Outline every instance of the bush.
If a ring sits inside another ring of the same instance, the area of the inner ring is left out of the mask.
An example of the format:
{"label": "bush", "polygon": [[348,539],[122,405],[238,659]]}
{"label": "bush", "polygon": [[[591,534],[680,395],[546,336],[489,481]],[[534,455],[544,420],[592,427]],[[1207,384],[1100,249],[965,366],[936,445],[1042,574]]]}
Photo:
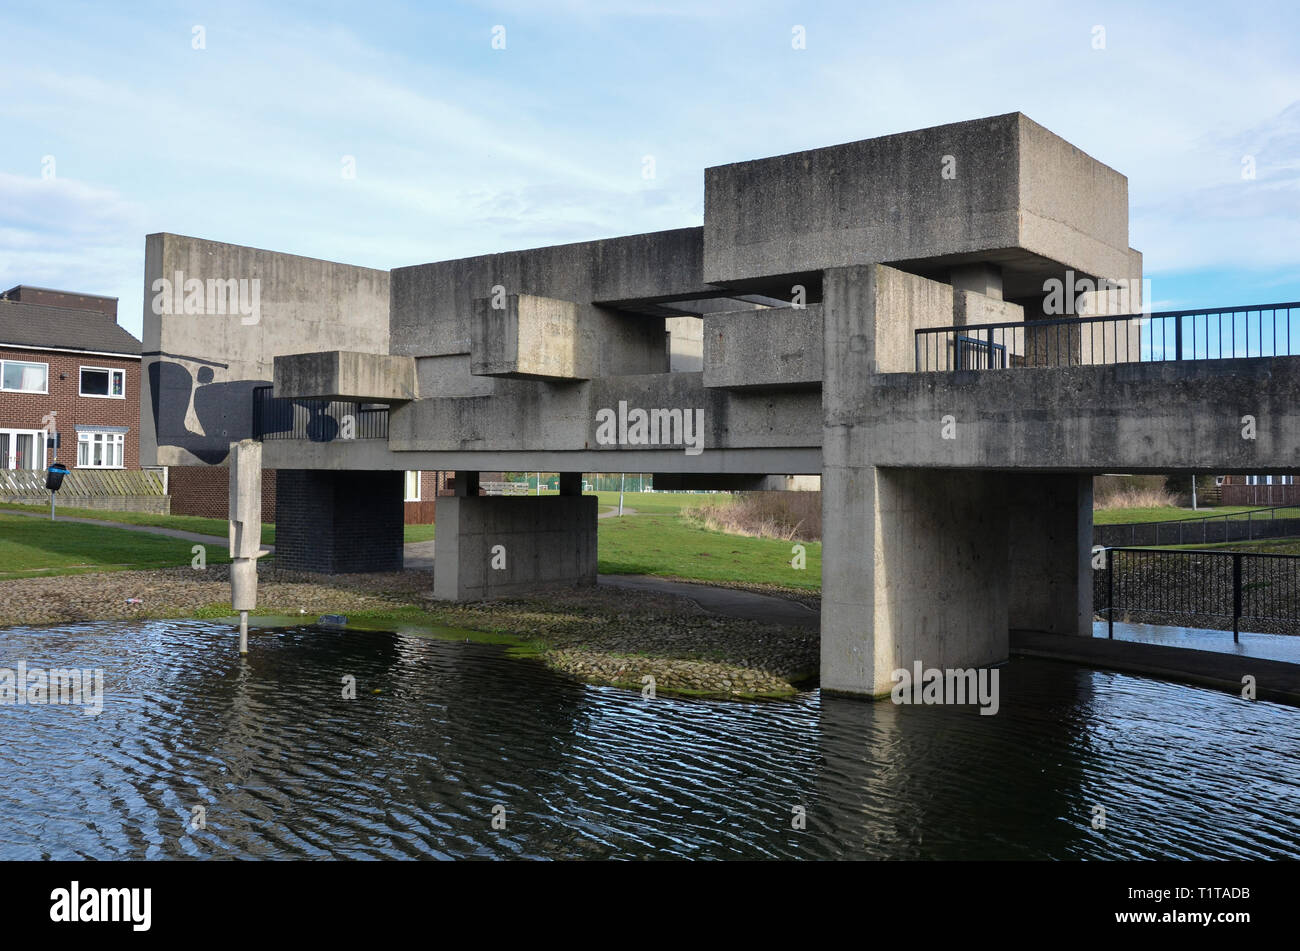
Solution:
{"label": "bush", "polygon": [[752,537],[773,538],[789,541],[820,541],[822,532],[821,515],[821,493],[812,491],[756,491],[735,493],[728,501],[712,500],[703,504],[683,509],[682,514],[685,519],[707,529]]}

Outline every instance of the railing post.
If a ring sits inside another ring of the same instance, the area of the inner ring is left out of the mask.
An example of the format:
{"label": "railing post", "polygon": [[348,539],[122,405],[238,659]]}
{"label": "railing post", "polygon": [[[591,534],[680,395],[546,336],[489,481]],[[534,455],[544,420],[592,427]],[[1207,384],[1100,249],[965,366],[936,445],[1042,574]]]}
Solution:
{"label": "railing post", "polygon": [[1239,623],[1242,613],[1242,585],[1241,581],[1242,563],[1242,556],[1241,552],[1235,552],[1233,557],[1233,627],[1234,643],[1239,643]]}
{"label": "railing post", "polygon": [[1182,317],[1178,316],[1174,318],[1175,324],[1175,347],[1176,351],[1175,360],[1182,360]]}
{"label": "railing post", "polygon": [[1114,616],[1115,612],[1114,595],[1114,557],[1115,551],[1109,548],[1106,552],[1107,558],[1107,565],[1108,637],[1113,640]]}
{"label": "railing post", "polygon": [[921,372],[920,343],[920,330],[914,332],[914,365],[917,372]]}

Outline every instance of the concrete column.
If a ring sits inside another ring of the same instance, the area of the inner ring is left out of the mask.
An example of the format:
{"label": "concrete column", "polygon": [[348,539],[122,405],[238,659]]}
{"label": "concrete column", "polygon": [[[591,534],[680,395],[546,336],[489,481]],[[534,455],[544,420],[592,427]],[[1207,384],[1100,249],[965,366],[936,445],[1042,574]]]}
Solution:
{"label": "concrete column", "polygon": [[366,471],[362,470],[278,470],[276,488],[277,517],[276,566],[281,568],[328,573],[399,571],[403,568],[404,516],[403,490],[404,474],[401,470]]}
{"label": "concrete column", "polygon": [[1092,636],[1093,584],[1091,561],[1092,532],[1092,476],[1079,474],[1009,475],[1006,480],[1007,495],[1011,501],[1009,516],[1009,628],[1084,636]]}
{"label": "concrete column", "polygon": [[1003,281],[1001,268],[994,264],[981,262],[952,268],[950,272],[950,282],[955,290],[969,290],[997,300],[1003,300]]}
{"label": "concrete column", "polygon": [[[893,685],[892,672],[920,660],[925,667],[978,667],[1003,662],[1008,656],[1007,599],[1007,494],[1001,474],[969,471],[885,469],[872,465],[868,411],[876,373],[905,370],[910,362],[913,329],[951,319],[952,289],[886,268],[867,266],[828,270],[824,273],[823,492],[823,586],[821,624],[821,682],[824,690],[874,696],[886,696]],[[936,417],[931,438],[944,438],[944,421]]]}
{"label": "concrete column", "polygon": [[597,560],[597,500],[595,496],[461,496],[440,499],[436,511],[437,544],[434,573],[434,596],[446,600],[474,600],[516,593],[541,584],[595,584]]}
{"label": "concrete column", "polygon": [[475,497],[479,495],[480,486],[479,471],[463,471],[457,470],[454,476],[454,493],[456,497]]}
{"label": "concrete column", "polygon": [[582,496],[582,472],[561,472],[559,475],[559,496]]}

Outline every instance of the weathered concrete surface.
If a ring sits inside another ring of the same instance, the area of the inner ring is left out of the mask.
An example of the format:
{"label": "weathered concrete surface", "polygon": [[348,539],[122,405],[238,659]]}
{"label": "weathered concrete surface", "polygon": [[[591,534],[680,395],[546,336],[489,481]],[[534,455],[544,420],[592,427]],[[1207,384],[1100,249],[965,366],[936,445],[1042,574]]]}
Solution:
{"label": "weathered concrete surface", "polygon": [[394,269],[391,318],[392,352],[420,357],[471,352],[473,301],[492,297],[499,286],[504,294],[525,294],[576,302],[582,353],[589,346],[596,362],[591,371],[602,375],[667,371],[663,320],[617,312],[618,301],[654,298],[706,297],[713,293],[700,279],[702,228],[691,228],[446,261]]}
{"label": "weathered concrete surface", "polygon": [[[1300,469],[1300,357],[1146,363],[1014,371],[877,375],[864,386],[859,422],[870,430],[872,457],[883,465],[1090,472],[1279,472]],[[952,416],[951,439],[944,438],[943,416]],[[1253,417],[1255,438],[1242,438],[1251,429],[1246,417]]]}
{"label": "weathered concrete surface", "polygon": [[1070,474],[1002,475],[1009,503],[1008,548],[1009,616],[1009,628],[1091,637],[1093,627],[1093,593],[1091,561],[1093,500],[1091,476]]}
{"label": "weathered concrete surface", "polygon": [[349,351],[325,351],[278,356],[274,358],[274,396],[278,398],[312,398],[386,403],[408,401],[418,397],[414,359],[409,357]]}
{"label": "weathered concrete surface", "polygon": [[[346,350],[381,354],[389,352],[389,277],[387,272],[160,232],[146,237],[140,454],[142,465],[187,465],[223,463],[231,443],[252,436],[252,388],[271,381],[275,356],[322,350]],[[256,304],[256,314],[155,313],[156,281],[176,282],[179,274],[182,281],[245,281],[245,301]]]}
{"label": "weathered concrete surface", "polygon": [[471,496],[439,499],[436,514],[437,552],[434,565],[434,596],[450,600],[475,600],[508,594],[546,583],[595,584],[597,563],[597,500],[594,496],[524,497]]}
{"label": "weathered concrete surface", "polygon": [[819,303],[800,308],[776,308],[709,314],[704,319],[703,358],[703,384],[706,388],[759,389],[805,388],[820,386],[823,361],[822,307]]}
{"label": "weathered concrete surface", "polygon": [[[618,412],[620,403],[643,411],[671,409],[703,413],[703,446],[715,465],[724,466],[721,450],[749,448],[793,449],[817,447],[821,400],[816,391],[780,393],[726,391],[704,388],[702,373],[659,373],[601,378],[584,383],[554,384],[530,381],[497,380],[494,395],[426,398],[395,409],[390,413],[389,446],[396,451],[586,451],[603,453],[639,450],[662,454],[684,454],[684,445],[679,439],[648,446],[629,441],[620,446],[604,444],[598,437],[598,414],[603,408]],[[767,471],[804,472],[802,460]],[[662,460],[643,471],[671,471],[673,467]],[[578,471],[605,471],[610,463],[601,462]],[[754,471],[723,468],[710,471]]]}
{"label": "weathered concrete surface", "polygon": [[822,687],[827,690],[881,696],[890,692],[893,671],[920,661],[927,666],[969,668],[1001,663],[1007,657],[1007,593],[1008,497],[998,475],[829,466],[823,474]]}
{"label": "weathered concrete surface", "polygon": [[491,298],[474,300],[471,333],[471,375],[532,379],[573,380],[590,378],[595,361],[590,337],[581,333],[578,304],[572,302],[526,294],[511,294],[504,297],[498,309]]}
{"label": "weathered concrete surface", "polygon": [[1133,264],[1127,242],[1127,179],[1017,112],[705,170],[704,281],[736,285],[787,285],[789,276],[878,261],[922,266],[937,273],[966,263],[993,263],[1002,267],[1006,299],[1041,293],[1043,280],[1070,267],[1086,275],[1127,277]]}

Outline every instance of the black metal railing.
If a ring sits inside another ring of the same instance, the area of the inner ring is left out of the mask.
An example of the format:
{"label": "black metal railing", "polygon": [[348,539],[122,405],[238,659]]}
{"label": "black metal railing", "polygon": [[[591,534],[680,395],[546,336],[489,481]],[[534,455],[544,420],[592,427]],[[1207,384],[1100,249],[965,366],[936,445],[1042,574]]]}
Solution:
{"label": "black metal railing", "polygon": [[1066,366],[1300,355],[1300,301],[1226,308],[1060,318],[923,329],[915,330],[915,363],[917,371],[941,371]]}
{"label": "black metal railing", "polygon": [[1223,514],[1213,514],[1153,522],[1104,525],[1094,524],[1094,538],[1097,543],[1128,547],[1203,544],[1217,544],[1300,535],[1300,505],[1284,505]]}
{"label": "black metal railing", "polygon": [[1117,547],[1104,549],[1105,567],[1094,575],[1094,596],[1108,625],[1108,635],[1113,638],[1116,618],[1164,622],[1182,626],[1212,626],[1206,620],[1229,626],[1237,642],[1243,622],[1265,633],[1300,634],[1300,556],[1224,551],[1156,549]]}
{"label": "black metal railing", "polygon": [[386,439],[388,435],[388,406],[381,404],[315,399],[274,398],[272,386],[266,385],[253,388],[253,433],[255,439],[304,439],[317,442],[351,439]]}

